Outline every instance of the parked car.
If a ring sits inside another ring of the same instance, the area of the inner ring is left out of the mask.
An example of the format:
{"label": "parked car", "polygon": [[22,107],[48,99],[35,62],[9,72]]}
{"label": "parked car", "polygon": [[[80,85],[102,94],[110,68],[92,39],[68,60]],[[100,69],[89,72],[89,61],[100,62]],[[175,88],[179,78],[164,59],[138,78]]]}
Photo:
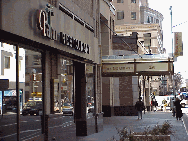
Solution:
{"label": "parked car", "polygon": [[183,108],[185,108],[186,105],[188,105],[188,100],[183,99],[180,103]]}
{"label": "parked car", "polygon": [[93,113],[94,111],[94,103],[89,103],[87,104],[88,106],[87,107],[88,113]]}
{"label": "parked car", "polygon": [[36,116],[41,115],[42,111],[42,101],[28,101],[24,106],[23,111],[22,109],[22,114],[23,116],[28,115],[32,115],[30,116],[34,115],[38,115]]}
{"label": "parked car", "polygon": [[74,109],[71,103],[64,103],[62,109],[63,115],[73,115],[74,113]]}

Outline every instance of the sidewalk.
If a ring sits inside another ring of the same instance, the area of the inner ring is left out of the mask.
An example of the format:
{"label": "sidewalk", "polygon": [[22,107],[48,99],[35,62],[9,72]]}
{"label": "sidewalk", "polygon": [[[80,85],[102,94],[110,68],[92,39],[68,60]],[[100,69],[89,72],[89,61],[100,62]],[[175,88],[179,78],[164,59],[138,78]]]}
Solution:
{"label": "sidewalk", "polygon": [[176,136],[171,136],[171,141],[186,141],[188,140],[188,136],[186,130],[184,126],[184,122],[188,128],[188,117],[185,113],[182,120],[178,120],[178,122],[175,117],[172,117],[172,113],[170,112],[162,112],[160,111],[156,112],[150,111],[152,112],[146,112],[146,114],[143,114],[143,119],[137,119],[137,116],[118,116],[108,117],[104,117],[103,121],[104,125],[103,126],[103,131],[88,136],[82,137],[76,137],[76,140],[79,141],[106,141],[111,139],[114,137],[117,141],[119,138],[116,128],[121,129],[124,127],[126,127],[136,132],[140,132],[144,131],[145,127],[148,127],[153,128],[156,124],[161,125],[165,122],[163,121],[167,121],[172,125],[172,129],[175,133],[173,134]]}

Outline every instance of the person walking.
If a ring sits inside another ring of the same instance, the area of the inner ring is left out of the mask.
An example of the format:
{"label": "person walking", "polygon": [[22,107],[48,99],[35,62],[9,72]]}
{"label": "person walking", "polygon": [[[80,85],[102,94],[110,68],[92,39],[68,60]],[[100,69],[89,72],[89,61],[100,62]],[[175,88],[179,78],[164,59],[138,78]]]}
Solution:
{"label": "person walking", "polygon": [[140,116],[141,120],[142,118],[142,110],[144,110],[144,103],[140,100],[143,98],[139,97],[139,101],[137,101],[135,105],[135,109],[137,109],[138,113],[138,120]]}
{"label": "person walking", "polygon": [[166,112],[167,102],[164,104],[164,112]]}
{"label": "person walking", "polygon": [[176,119],[179,120],[177,119],[181,120],[182,115],[183,116],[181,108],[182,108],[181,103],[180,105],[181,100],[178,99],[180,98],[176,98],[175,102],[174,103],[175,108],[176,112]]}

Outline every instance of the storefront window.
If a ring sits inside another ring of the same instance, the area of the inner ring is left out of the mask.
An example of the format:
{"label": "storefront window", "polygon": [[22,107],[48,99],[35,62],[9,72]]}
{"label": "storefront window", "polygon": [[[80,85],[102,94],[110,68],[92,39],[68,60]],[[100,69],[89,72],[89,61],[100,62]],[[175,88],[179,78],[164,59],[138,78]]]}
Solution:
{"label": "storefront window", "polygon": [[93,116],[94,110],[94,86],[93,88],[94,84],[93,77],[94,77],[93,72],[93,66],[88,64],[86,66],[86,89],[87,105],[87,117]]}
{"label": "storefront window", "polygon": [[[0,63],[1,61],[0,78],[1,82],[5,84],[6,89],[0,89],[0,124],[0,140],[12,140],[12,138],[16,138],[17,132],[17,126],[16,122],[17,122],[16,118],[17,108],[17,103],[16,84],[16,61],[14,51],[14,46],[9,44],[0,42],[1,46],[0,51]],[[19,95],[20,95],[19,101],[20,103],[20,108],[22,104],[22,94],[23,90],[20,86],[20,91]],[[5,81],[7,81],[7,84],[9,85],[6,85]]]}
{"label": "storefront window", "polygon": [[70,60],[61,58],[60,63],[61,61],[61,85],[60,83],[61,87],[61,101],[62,111],[63,115],[72,115],[70,116],[74,115],[74,102],[73,85],[73,62]]}
{"label": "storefront window", "polygon": [[19,48],[19,56],[20,60],[19,65],[20,70],[19,73],[20,77],[19,82],[20,80],[20,86],[23,90],[22,99],[22,104],[23,102],[20,118],[20,139],[22,140],[26,140],[33,137],[38,136],[38,137],[42,136],[41,115],[42,117],[43,109],[42,88],[42,72],[41,53],[39,52],[34,51],[22,48]]}

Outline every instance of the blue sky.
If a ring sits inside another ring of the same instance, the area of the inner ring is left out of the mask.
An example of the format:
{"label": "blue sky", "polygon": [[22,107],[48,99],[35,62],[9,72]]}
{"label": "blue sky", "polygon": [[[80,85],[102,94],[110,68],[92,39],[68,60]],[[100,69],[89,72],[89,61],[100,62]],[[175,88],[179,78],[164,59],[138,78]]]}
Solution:
{"label": "blue sky", "polygon": [[177,62],[174,63],[175,68],[175,72],[180,72],[186,80],[187,78],[188,80],[188,47],[187,49],[188,41],[187,37],[188,25],[188,17],[187,12],[188,14],[187,0],[148,0],[149,4],[149,7],[160,12],[164,17],[162,28],[164,37],[163,38],[163,47],[166,48],[168,53],[171,53],[172,51],[172,45],[171,26],[171,19],[169,7],[172,6],[172,25],[175,26],[172,31],[175,32],[182,32],[183,48],[183,57],[179,57],[177,58]]}

